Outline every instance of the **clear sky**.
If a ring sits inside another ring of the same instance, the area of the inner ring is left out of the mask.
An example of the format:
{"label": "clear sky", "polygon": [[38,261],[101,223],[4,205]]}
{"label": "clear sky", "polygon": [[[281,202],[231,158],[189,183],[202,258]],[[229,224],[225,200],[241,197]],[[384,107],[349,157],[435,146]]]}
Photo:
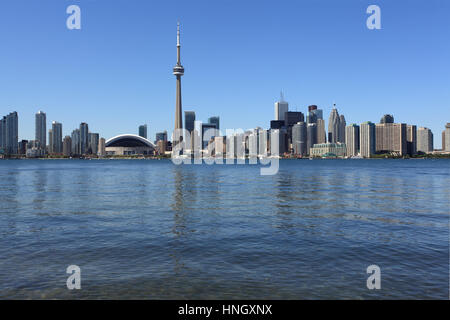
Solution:
{"label": "clear sky", "polygon": [[[183,110],[195,110],[198,119],[206,122],[209,116],[218,115],[221,119],[221,128],[240,128],[269,127],[269,122],[274,116],[274,104],[282,89],[291,109],[306,113],[308,105],[315,104],[322,108],[328,126],[328,116],[334,101],[349,123],[378,122],[384,113],[393,113],[396,122],[404,122],[432,128],[435,138],[435,147],[441,147],[441,133],[446,122],[450,122],[450,1],[442,0],[370,0],[291,0],[193,0],[185,1],[109,0],[2,0],[0,8],[0,115],[15,111],[19,112],[19,139],[34,139],[34,114],[40,109],[47,113],[47,129],[53,120],[63,123],[63,135],[67,135],[83,121],[88,123],[91,131],[107,138],[124,133],[137,133],[139,124],[148,123],[149,138],[153,140],[155,132],[174,129],[175,79],[171,70],[176,61],[176,24],[179,19],[182,25],[182,61],[186,75],[182,78]],[[68,30],[66,26],[66,8],[73,3],[81,7],[81,30]],[[381,30],[369,30],[366,26],[366,9],[371,3],[381,7]]]}

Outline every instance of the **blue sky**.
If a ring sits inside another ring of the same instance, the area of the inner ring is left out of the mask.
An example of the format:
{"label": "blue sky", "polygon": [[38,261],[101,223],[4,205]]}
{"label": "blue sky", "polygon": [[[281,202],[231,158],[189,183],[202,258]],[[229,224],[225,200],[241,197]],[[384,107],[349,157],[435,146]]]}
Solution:
{"label": "blue sky", "polygon": [[[152,1],[140,0],[2,0],[0,8],[0,114],[19,111],[19,139],[34,139],[34,115],[39,109],[47,112],[48,128],[53,120],[62,122],[64,136],[84,121],[88,123],[92,132],[99,132],[105,139],[123,133],[137,133],[138,124],[147,123],[151,140],[157,131],[173,129],[175,101],[175,80],[171,70],[176,61],[176,21],[182,22],[182,60],[186,75],[182,78],[183,110],[195,110],[198,120],[206,121],[209,116],[220,115],[222,128],[240,128],[267,127],[274,116],[273,105],[282,89],[292,110],[306,112],[307,105],[316,104],[323,110],[327,122],[333,101],[349,123],[378,122],[383,114],[392,113],[397,121],[431,128],[435,136],[435,147],[441,147],[441,133],[446,122],[450,122],[450,27],[448,19],[450,2],[443,0],[420,1],[408,0],[385,1],[344,0],[340,1],[230,0]],[[66,25],[66,8],[72,4],[80,5],[82,30],[67,30]],[[366,26],[366,9],[371,3],[381,7],[381,30],[368,30]]]}

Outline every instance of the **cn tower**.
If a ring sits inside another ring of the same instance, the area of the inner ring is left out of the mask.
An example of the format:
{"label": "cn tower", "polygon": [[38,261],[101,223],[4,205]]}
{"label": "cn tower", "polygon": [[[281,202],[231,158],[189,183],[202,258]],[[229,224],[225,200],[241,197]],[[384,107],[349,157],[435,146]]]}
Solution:
{"label": "cn tower", "polygon": [[[182,109],[181,86],[181,78],[184,74],[184,68],[181,64],[181,60],[180,51],[181,47],[180,40],[180,25],[178,22],[177,27],[177,63],[173,69],[173,73],[176,77],[176,95],[175,118],[175,124],[174,129],[183,129],[182,120]],[[181,141],[173,141],[174,145],[178,144]]]}

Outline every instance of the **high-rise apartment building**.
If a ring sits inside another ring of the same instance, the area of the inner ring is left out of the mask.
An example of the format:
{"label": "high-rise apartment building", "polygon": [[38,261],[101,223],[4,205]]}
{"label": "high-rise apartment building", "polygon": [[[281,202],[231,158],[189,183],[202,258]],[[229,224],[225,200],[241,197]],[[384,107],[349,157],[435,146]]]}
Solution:
{"label": "high-rise apartment building", "polygon": [[103,137],[99,139],[98,152],[98,156],[100,157],[104,157],[106,155],[105,140]]}
{"label": "high-rise apartment building", "polygon": [[427,153],[431,153],[433,150],[433,134],[431,130],[427,128],[423,127],[419,127],[417,131],[417,151],[420,152]]}
{"label": "high-rise apartment building", "polygon": [[41,146],[45,149],[46,143],[47,143],[46,138],[47,129],[46,126],[46,115],[44,112],[40,111],[36,113],[35,118],[35,141],[39,141]]}
{"label": "high-rise apartment building", "polygon": [[6,116],[2,116],[4,117],[0,118],[0,151],[2,152],[6,152]]}
{"label": "high-rise apartment building", "polygon": [[360,125],[360,152],[361,156],[365,158],[369,158],[376,153],[376,135],[375,124],[371,122],[365,122]]}
{"label": "high-rise apartment building", "polygon": [[406,137],[407,143],[407,153],[408,155],[412,156],[417,154],[417,127],[414,125],[407,125],[407,139]]}
{"label": "high-rise apartment building", "polygon": [[13,155],[18,153],[18,112],[12,112],[2,119],[2,130],[3,150],[5,154]]}
{"label": "high-rise apartment building", "polygon": [[54,121],[52,123],[52,145],[51,149],[53,154],[59,154],[63,153],[62,138],[62,124],[58,122]]}
{"label": "high-rise apartment building", "polygon": [[88,124],[83,122],[83,123],[80,124],[79,133],[80,131],[80,155],[82,155],[87,154],[89,146],[89,131]]}
{"label": "high-rise apartment building", "polygon": [[77,155],[81,155],[81,147],[80,130],[78,129],[74,129],[76,130],[73,130],[71,135],[72,143],[72,154]]}
{"label": "high-rise apartment building", "polygon": [[407,154],[407,125],[403,123],[381,123],[376,125],[376,152],[393,152],[403,156]]}
{"label": "high-rise apartment building", "polygon": [[71,156],[72,152],[72,140],[70,136],[65,136],[63,140],[63,152],[62,150],[63,155],[67,157]]}
{"label": "high-rise apartment building", "polygon": [[98,154],[99,138],[99,133],[90,133],[89,149],[91,153],[91,154],[96,155]]}
{"label": "high-rise apartment building", "polygon": [[445,147],[443,144],[443,150],[447,152],[450,152],[450,123],[447,123],[445,127],[445,135],[444,133],[445,139]]}
{"label": "high-rise apartment building", "polygon": [[307,154],[310,154],[310,149],[315,145],[313,144],[317,144],[317,124],[315,123],[308,123],[307,126]]}
{"label": "high-rise apartment building", "polygon": [[359,152],[360,146],[360,128],[359,126],[355,124],[351,124],[351,125],[345,127],[345,135],[346,139],[345,143],[347,148],[346,153],[348,157],[357,156]]}

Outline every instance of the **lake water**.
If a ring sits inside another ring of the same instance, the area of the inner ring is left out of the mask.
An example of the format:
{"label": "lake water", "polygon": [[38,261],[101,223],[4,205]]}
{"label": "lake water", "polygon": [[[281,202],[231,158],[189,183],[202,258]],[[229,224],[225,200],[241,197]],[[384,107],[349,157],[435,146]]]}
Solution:
{"label": "lake water", "polygon": [[[372,299],[449,298],[449,252],[450,160],[281,160],[279,174],[261,177],[258,165],[173,165],[170,160],[0,160],[0,299],[15,298],[212,299],[351,299]],[[68,290],[66,269],[70,264],[81,267],[81,290]],[[368,266],[374,264],[381,268],[381,290],[369,290],[366,285]]]}

